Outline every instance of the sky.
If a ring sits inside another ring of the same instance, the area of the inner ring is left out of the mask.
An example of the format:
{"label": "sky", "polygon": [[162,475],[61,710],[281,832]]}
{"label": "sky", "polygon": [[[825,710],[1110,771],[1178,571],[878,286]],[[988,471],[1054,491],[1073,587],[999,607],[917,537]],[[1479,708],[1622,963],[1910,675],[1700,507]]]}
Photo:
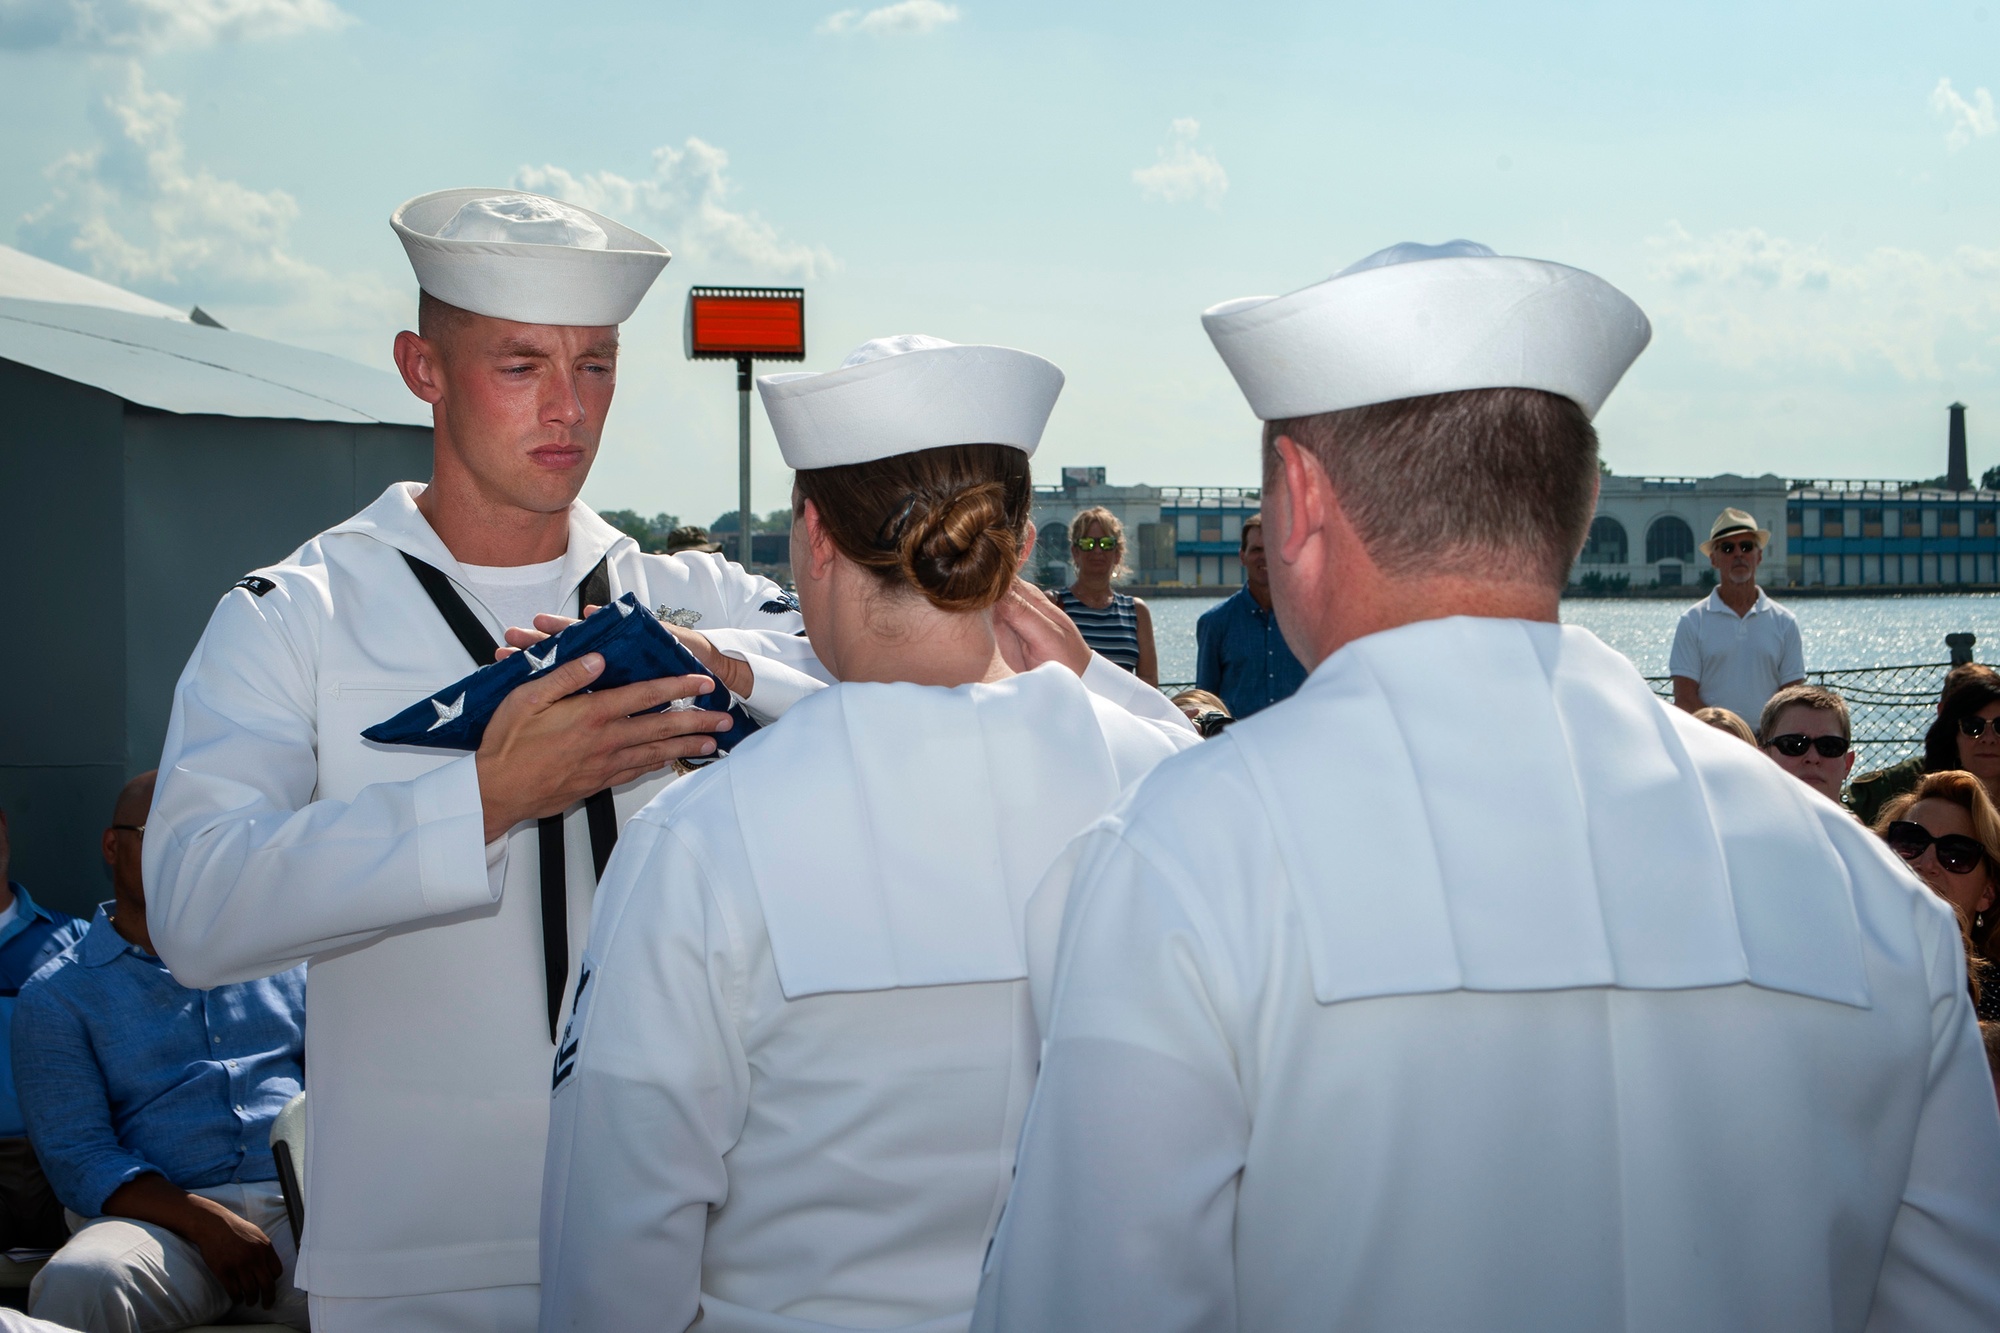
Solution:
{"label": "sky", "polygon": [[[1104,465],[1113,483],[1256,484],[1257,426],[1200,329],[1200,310],[1230,298],[1296,290],[1394,241],[1463,238],[1592,270],[1633,296],[1652,318],[1655,339],[1597,419],[1606,461],[1619,473],[1921,478],[1943,472],[1947,404],[1967,403],[1973,472],[2000,462],[2000,45],[2000,3],[1368,4],[1063,3],[920,0],[733,5],[335,0],[0,0],[0,241],[185,308],[198,303],[230,327],[388,367],[393,333],[414,323],[415,283],[386,219],[404,198],[460,184],[528,187],[598,209],[661,240],[676,256],[625,331],[616,398],[586,500],[706,523],[737,504],[734,369],[684,358],[679,330],[690,284],[798,284],[807,289],[808,370],[829,368],[865,339],[904,331],[1023,347],[1054,360],[1069,378],[1035,463],[1045,480],[1065,465]],[[759,408],[753,421],[755,508],[783,505],[788,477]]]}

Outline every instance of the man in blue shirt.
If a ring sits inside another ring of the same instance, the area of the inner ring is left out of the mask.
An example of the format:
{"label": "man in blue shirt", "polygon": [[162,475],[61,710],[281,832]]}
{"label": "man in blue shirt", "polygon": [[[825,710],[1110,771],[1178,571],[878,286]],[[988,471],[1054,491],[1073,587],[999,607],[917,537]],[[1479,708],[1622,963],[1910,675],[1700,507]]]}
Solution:
{"label": "man in blue shirt", "polygon": [[36,1278],[30,1293],[30,1312],[63,1326],[107,1333],[149,1333],[236,1318],[306,1327],[306,1301],[289,1280],[296,1254],[268,1141],[272,1120],[302,1086],[305,968],[201,992],[179,985],[151,950],[139,857],[155,776],[149,772],[126,786],[105,839],[116,898],[99,909],[83,938],[40,971],[20,993],[13,1024],[13,1070],[28,1133],[76,1232]]}
{"label": "man in blue shirt", "polygon": [[60,1206],[30,1146],[15,1093],[7,1044],[9,1026],[19,989],[39,968],[82,936],[86,924],[71,915],[37,904],[23,887],[9,879],[11,849],[5,812],[0,810],[0,921],[0,1249],[55,1249],[68,1237]]}
{"label": "man in blue shirt", "polygon": [[1244,718],[1292,695],[1304,681],[1306,674],[1285,641],[1273,614],[1261,514],[1253,514],[1244,520],[1239,554],[1245,575],[1245,587],[1200,617],[1197,623],[1197,687],[1221,697],[1234,719]]}

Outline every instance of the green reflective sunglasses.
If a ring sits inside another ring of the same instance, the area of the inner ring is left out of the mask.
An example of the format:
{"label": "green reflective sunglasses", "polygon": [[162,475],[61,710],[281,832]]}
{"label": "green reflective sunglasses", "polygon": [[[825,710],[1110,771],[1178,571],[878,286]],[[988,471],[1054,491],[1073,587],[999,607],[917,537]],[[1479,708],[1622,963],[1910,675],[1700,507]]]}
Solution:
{"label": "green reflective sunglasses", "polygon": [[1086,537],[1074,539],[1073,543],[1078,549],[1087,551],[1094,550],[1116,550],[1120,545],[1120,539],[1113,537]]}

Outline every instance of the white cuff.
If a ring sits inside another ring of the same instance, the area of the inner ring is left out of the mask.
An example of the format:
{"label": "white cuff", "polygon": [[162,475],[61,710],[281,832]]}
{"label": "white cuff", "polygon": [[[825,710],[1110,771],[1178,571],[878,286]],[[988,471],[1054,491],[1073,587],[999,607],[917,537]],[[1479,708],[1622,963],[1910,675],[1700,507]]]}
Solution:
{"label": "white cuff", "polygon": [[1159,690],[1093,651],[1081,679],[1089,691],[1137,716],[1157,723],[1162,722],[1197,735],[1191,720]]}
{"label": "white cuff", "polygon": [[727,630],[717,630],[709,635],[711,643],[720,651],[750,666],[752,673],[752,689],[748,696],[732,694],[732,700],[745,707],[760,724],[770,724],[799,701],[826,686],[826,682],[787,662],[758,653],[744,641],[755,642],[748,634],[736,638]]}
{"label": "white cuff", "polygon": [[484,840],[484,818],[475,755],[469,753],[416,779],[412,784],[422,896],[431,912],[441,915],[491,903],[499,897],[497,877],[490,874],[494,859]]}

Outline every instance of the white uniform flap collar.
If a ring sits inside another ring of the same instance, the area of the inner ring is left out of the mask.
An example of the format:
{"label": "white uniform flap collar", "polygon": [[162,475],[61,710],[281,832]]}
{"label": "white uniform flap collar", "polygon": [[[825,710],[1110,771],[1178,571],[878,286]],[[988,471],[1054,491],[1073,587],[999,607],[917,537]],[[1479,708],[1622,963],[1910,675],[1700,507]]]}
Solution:
{"label": "white uniform flap collar", "polygon": [[907,684],[843,683],[797,704],[776,727],[746,742],[728,759],[738,820],[784,994],[790,1000],[813,994],[1022,979],[1027,974],[1022,938],[1024,905],[1064,843],[1112,804],[1120,787],[1091,699],[1074,674],[1053,664],[994,684],[948,689]]}
{"label": "white uniform flap collar", "polygon": [[[422,483],[404,481],[391,484],[376,501],[326,534],[356,533],[366,535],[433,565],[461,584],[465,582],[463,571],[415,503],[426,488]],[[579,500],[572,503],[569,514],[569,541],[562,569],[565,589],[579,586],[588,573],[618,545],[631,540]],[[624,591],[614,583],[611,592],[615,596]]]}
{"label": "white uniform flap collar", "polygon": [[1455,618],[1402,627],[1349,644],[1315,672],[1293,702],[1229,731],[1268,809],[1305,927],[1320,1002],[1455,989],[1536,990],[1599,986],[1662,990],[1744,982],[1864,1007],[1868,1002],[1852,895],[1806,897],[1786,885],[1849,882],[1804,788],[1731,737],[1673,719],[1625,660],[1582,629],[1507,620]]}

